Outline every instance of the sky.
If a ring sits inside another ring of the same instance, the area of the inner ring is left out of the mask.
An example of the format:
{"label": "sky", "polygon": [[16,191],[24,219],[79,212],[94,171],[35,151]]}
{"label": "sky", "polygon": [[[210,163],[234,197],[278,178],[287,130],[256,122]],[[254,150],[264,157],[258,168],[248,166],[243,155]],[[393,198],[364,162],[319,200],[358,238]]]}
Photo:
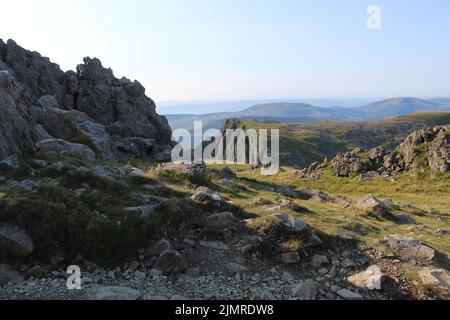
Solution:
{"label": "sky", "polygon": [[[1,0],[0,37],[5,41],[10,38],[27,49],[38,51],[60,65],[64,70],[75,69],[85,56],[96,57],[102,60],[104,66],[112,68],[116,76],[136,79],[146,87],[147,94],[157,101],[275,99],[344,97],[381,97],[408,96],[427,97],[450,96],[450,0],[345,0],[71,0]],[[367,11],[368,5],[377,5],[381,10],[381,30],[368,30],[366,23],[369,17]]]}

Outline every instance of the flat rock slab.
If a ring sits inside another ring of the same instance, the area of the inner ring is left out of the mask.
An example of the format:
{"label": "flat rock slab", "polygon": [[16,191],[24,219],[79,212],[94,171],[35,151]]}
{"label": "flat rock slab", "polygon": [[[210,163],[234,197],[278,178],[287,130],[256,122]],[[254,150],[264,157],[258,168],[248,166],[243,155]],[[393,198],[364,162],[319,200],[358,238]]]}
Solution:
{"label": "flat rock slab", "polygon": [[346,300],[363,300],[363,296],[355,292],[351,291],[347,289],[343,289],[338,291],[337,290],[337,295]]}

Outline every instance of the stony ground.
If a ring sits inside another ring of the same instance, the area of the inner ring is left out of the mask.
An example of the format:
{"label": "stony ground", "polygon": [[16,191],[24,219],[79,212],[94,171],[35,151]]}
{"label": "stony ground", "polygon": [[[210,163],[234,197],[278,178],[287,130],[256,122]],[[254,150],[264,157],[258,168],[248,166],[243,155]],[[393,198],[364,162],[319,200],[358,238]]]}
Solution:
{"label": "stony ground", "polygon": [[[175,276],[165,276],[157,269],[147,269],[137,262],[112,270],[106,270],[87,262],[81,263],[82,275],[82,290],[67,290],[67,275],[62,268],[49,267],[54,270],[41,279],[30,276],[21,284],[10,283],[0,289],[0,299],[43,299],[47,300],[84,299],[203,300],[219,299],[230,300],[309,300],[313,299],[328,300],[355,300],[369,299],[373,300],[404,299],[431,299],[433,295],[427,294],[414,283],[405,277],[408,268],[420,266],[427,268],[432,264],[409,259],[398,259],[391,256],[385,256],[376,250],[361,244],[355,247],[343,239],[341,247],[323,252],[319,252],[297,264],[286,265],[252,256],[246,257],[242,255],[242,241],[235,239],[226,244],[218,242],[208,243],[214,245],[228,246],[229,250],[222,250],[205,247],[196,241],[182,240],[179,245],[185,248],[185,253],[191,267],[183,274]],[[372,265],[378,265],[389,282],[383,281],[382,290],[372,290],[358,286],[349,282],[347,277],[357,274],[365,274],[365,270]],[[22,266],[24,271],[28,266]]]}

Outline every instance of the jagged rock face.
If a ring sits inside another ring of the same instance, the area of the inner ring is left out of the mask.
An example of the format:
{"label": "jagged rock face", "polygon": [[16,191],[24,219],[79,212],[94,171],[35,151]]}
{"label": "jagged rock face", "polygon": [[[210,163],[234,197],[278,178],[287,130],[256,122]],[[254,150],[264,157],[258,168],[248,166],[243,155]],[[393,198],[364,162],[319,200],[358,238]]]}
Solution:
{"label": "jagged rock face", "polygon": [[63,105],[69,107],[73,104],[75,91],[70,95],[71,91],[67,82],[68,77],[60,68],[57,64],[51,63],[49,59],[41,56],[38,52],[33,52],[26,50],[19,46],[11,39],[5,45],[0,39],[0,57],[13,73],[15,78],[20,82],[31,96],[36,99],[44,95],[53,95],[59,101],[66,101]]}
{"label": "jagged rock face", "polygon": [[[11,39],[5,44],[0,39],[0,70],[6,70],[2,76],[9,79],[0,81],[0,90],[2,102],[0,112],[2,119],[14,119],[0,124],[0,156],[4,157],[22,151],[31,151],[33,145],[41,140],[50,138],[71,140],[75,138],[87,140],[89,147],[94,147],[101,157],[107,160],[125,161],[138,156],[154,156],[159,159],[166,160],[168,154],[167,150],[171,148],[171,130],[165,117],[159,116],[156,112],[155,103],[145,95],[145,88],[136,81],[115,78],[112,71],[103,67],[99,59],[84,58],[84,64],[77,66],[77,72],[69,71],[64,73],[58,66],[36,52],[31,52],[20,47]],[[14,147],[17,141],[21,142]],[[22,94],[27,99],[21,98]],[[21,130],[27,132],[16,132]]]}
{"label": "jagged rock face", "polygon": [[154,102],[146,96],[144,87],[138,81],[132,82],[126,78],[116,79],[110,69],[103,68],[100,61],[96,59],[84,58],[84,64],[77,66],[78,88],[78,95],[75,108],[87,114],[96,121],[104,125],[109,127],[112,133],[124,137],[139,137],[151,139],[154,138],[160,141],[164,144],[170,144],[171,136],[171,132],[167,120],[163,117],[157,115],[155,111],[156,107]]}
{"label": "jagged rock face", "polygon": [[7,70],[6,72],[0,64],[0,160],[13,154],[17,154],[23,151],[34,151],[34,143],[33,122],[28,113],[28,106],[29,98],[24,91]]}

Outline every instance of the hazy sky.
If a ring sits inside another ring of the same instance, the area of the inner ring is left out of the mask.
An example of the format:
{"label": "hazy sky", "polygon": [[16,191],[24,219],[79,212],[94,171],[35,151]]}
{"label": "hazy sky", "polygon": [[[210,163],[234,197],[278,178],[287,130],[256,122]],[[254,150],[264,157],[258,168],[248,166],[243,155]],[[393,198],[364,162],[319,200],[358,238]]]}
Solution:
{"label": "hazy sky", "polygon": [[[46,0],[1,0],[0,39],[12,38],[21,45],[50,57],[64,69],[74,69],[84,56],[95,56],[101,59],[104,65],[112,68],[116,75],[138,80],[146,86],[147,94],[158,101],[177,100],[214,100],[325,97],[426,96],[450,96],[450,0],[444,0],[309,0]],[[372,4],[378,5],[382,11],[382,29],[377,32],[366,28],[367,7]]]}

